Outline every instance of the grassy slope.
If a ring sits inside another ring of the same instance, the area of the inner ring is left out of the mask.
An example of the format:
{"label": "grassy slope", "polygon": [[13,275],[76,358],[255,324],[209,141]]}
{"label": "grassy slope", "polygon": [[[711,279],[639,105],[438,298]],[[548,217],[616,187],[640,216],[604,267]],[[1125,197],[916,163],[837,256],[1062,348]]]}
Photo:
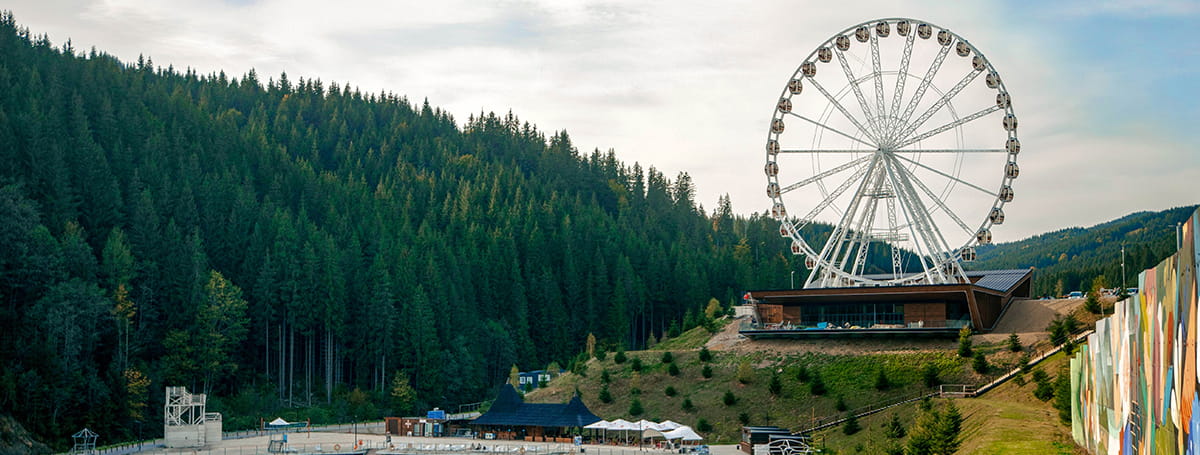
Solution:
{"label": "grassy slope", "polygon": [[[978,398],[953,400],[964,417],[960,454],[1062,454],[1069,455],[1087,453],[1073,445],[1069,427],[1060,423],[1057,412],[1050,402],[1043,402],[1032,396],[1033,385],[1030,381],[1022,386],[1010,381]],[[815,439],[825,445],[826,453],[882,453],[887,446],[901,446],[907,441],[890,439],[884,436],[883,428],[893,413],[898,415],[905,428],[911,430],[914,422],[920,411],[917,403],[912,403],[859,420],[864,431],[851,436],[844,435],[840,427],[818,432]],[[1063,354],[1057,354],[1038,365],[1053,376],[1068,360]],[[935,407],[941,408],[946,400],[934,400]]]}
{"label": "grassy slope", "polygon": [[[937,365],[943,382],[981,384],[988,379],[972,372],[968,361],[956,357],[953,352],[910,352],[841,356],[810,353],[791,355],[756,353],[745,355],[714,351],[713,378],[703,379],[697,348],[708,335],[697,330],[661,344],[672,352],[682,374],[671,378],[661,360],[663,350],[628,352],[627,356],[641,358],[645,367],[641,373],[631,371],[630,362],[615,364],[611,353],[604,361],[591,360],[585,377],[567,374],[527,397],[532,402],[565,402],[577,388],[590,408],[602,418],[673,420],[694,426],[701,417],[715,426],[707,441],[713,444],[735,444],[741,424],[737,415],[746,412],[752,425],[777,425],[795,430],[803,427],[812,418],[836,414],[835,399],[840,394],[851,408],[892,397],[913,395],[925,390],[918,372],[925,363]],[[955,400],[965,418],[963,429],[964,442],[960,453],[1077,454],[1067,426],[1058,422],[1057,414],[1049,402],[1041,402],[1032,396],[1032,383],[1019,386],[1011,380],[980,398]],[[890,445],[902,445],[904,441],[885,438],[882,428],[895,412],[906,427],[910,429],[920,411],[916,402],[862,419],[863,432],[846,437],[839,426],[816,434],[829,453],[878,453]],[[801,364],[821,372],[831,393],[813,398],[806,383],[796,381],[795,372]],[[999,345],[977,346],[995,364],[1015,365],[1016,356]],[[601,370],[610,371],[612,403],[599,402]],[[873,388],[875,375],[881,364],[896,386],[881,392]],[[748,385],[736,381],[737,365],[746,360],[754,367],[754,377]],[[629,416],[632,388],[641,389],[638,397],[647,411],[641,416]],[[1059,353],[1039,365],[1053,376],[1067,359]],[[784,393],[774,396],[766,389],[772,371],[780,374]],[[724,391],[732,391],[739,400],[733,407],[722,404]],[[680,406],[685,397],[691,399],[697,409],[685,413]],[[668,398],[663,391],[670,384],[680,393]]]}
{"label": "grassy slope", "polygon": [[[984,378],[970,371],[969,363],[950,352],[908,352],[853,356],[809,353],[791,355],[759,353],[745,355],[716,351],[712,362],[713,378],[702,378],[698,349],[679,350],[671,349],[681,373],[677,378],[667,375],[668,366],[661,363],[662,350],[629,352],[628,356],[641,358],[645,367],[641,373],[631,372],[630,361],[617,365],[611,353],[603,360],[589,361],[586,377],[568,374],[556,379],[546,388],[535,391],[527,398],[532,402],[565,402],[577,388],[587,405],[602,418],[672,420],[691,425],[704,417],[715,429],[708,434],[710,444],[729,444],[738,441],[740,428],[739,414],[746,413],[751,425],[776,425],[798,430],[812,419],[840,413],[834,408],[839,394],[850,408],[902,396],[911,396],[926,390],[919,374],[920,368],[927,363],[935,364],[944,383],[983,383]],[[830,393],[815,397],[809,393],[809,384],[796,380],[796,372],[800,366],[820,372]],[[600,377],[603,370],[608,370],[612,381],[609,387],[614,402],[605,404],[598,397],[601,387]],[[744,385],[735,378],[740,362],[749,362],[753,369],[752,381]],[[874,389],[875,376],[881,366],[895,385],[884,391]],[[645,409],[644,415],[632,416],[628,413],[635,389],[640,389],[638,396]],[[772,372],[779,374],[783,385],[781,395],[775,396],[769,392],[768,386]],[[722,401],[727,390],[737,397],[737,404],[726,406]],[[690,398],[696,408],[690,412],[683,411],[681,405],[685,398]],[[670,398],[664,393],[666,386],[673,386],[679,393]],[[686,332],[678,338],[684,340],[705,336]],[[671,348],[673,340],[662,345]]]}

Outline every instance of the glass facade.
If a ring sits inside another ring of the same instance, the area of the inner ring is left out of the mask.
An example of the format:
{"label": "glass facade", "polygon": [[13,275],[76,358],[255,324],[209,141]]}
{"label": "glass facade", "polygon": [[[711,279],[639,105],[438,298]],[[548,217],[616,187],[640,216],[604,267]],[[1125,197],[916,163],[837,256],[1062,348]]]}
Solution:
{"label": "glass facade", "polygon": [[903,304],[883,303],[869,303],[861,304],[804,305],[801,310],[801,326],[816,326],[821,323],[826,323],[840,327],[853,326],[868,328],[878,324],[904,324]]}

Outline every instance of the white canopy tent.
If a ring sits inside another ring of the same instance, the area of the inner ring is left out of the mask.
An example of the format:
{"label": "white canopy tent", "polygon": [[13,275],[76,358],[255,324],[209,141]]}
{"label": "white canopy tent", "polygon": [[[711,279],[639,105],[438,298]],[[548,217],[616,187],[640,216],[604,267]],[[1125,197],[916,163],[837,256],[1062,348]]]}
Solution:
{"label": "white canopy tent", "polygon": [[668,431],[676,429],[682,427],[683,425],[676,422],[669,420],[658,423],[659,427],[660,425],[660,430],[664,430]]}
{"label": "white canopy tent", "polygon": [[694,431],[691,427],[686,426],[682,426],[678,428],[666,432],[662,435],[669,440],[680,439],[684,441],[702,441],[704,438]]}

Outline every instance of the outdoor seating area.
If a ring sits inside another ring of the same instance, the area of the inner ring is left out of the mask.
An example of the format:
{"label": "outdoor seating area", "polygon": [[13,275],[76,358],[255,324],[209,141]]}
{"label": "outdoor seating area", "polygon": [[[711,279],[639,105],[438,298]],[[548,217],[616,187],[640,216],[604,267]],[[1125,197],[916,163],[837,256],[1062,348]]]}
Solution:
{"label": "outdoor seating area", "polygon": [[598,439],[593,435],[592,441],[604,444],[622,445],[651,445],[655,447],[673,449],[697,444],[705,439],[690,427],[668,420],[661,422],[654,422],[643,419],[637,422],[632,422],[621,419],[610,421],[599,421],[584,427],[584,429],[601,432]]}

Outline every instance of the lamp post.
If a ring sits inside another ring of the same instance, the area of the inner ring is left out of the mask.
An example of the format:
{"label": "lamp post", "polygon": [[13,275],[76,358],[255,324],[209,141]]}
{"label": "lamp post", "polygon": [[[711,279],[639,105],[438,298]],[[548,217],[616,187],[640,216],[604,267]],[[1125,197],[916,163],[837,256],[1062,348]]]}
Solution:
{"label": "lamp post", "polygon": [[1127,289],[1125,280],[1126,276],[1125,253],[1125,246],[1126,245],[1122,244],[1121,252],[1122,256],[1121,260],[1122,274],[1121,286],[1122,290]]}
{"label": "lamp post", "polygon": [[794,277],[795,271],[791,271],[790,273],[791,277],[791,284],[790,288],[793,289],[794,289]]}

